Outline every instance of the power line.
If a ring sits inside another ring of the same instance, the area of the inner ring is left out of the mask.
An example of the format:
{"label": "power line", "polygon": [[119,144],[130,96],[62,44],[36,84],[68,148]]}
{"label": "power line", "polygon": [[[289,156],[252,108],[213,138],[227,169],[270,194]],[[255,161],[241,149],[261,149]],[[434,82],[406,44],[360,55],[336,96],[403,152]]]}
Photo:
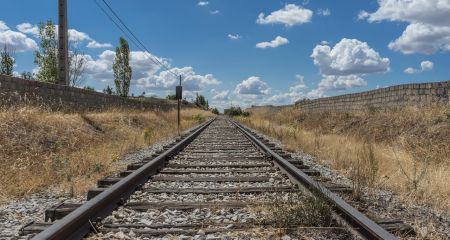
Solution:
{"label": "power line", "polygon": [[[167,70],[169,72],[175,76],[177,77],[180,76],[176,74],[167,66],[156,57],[154,57],[150,54],[148,49],[131,30],[118,15],[112,8],[105,0],[102,0],[105,5],[107,6],[110,11],[121,24],[122,26],[118,23],[116,21],[97,1],[98,0],[93,0],[96,4],[109,19],[119,28],[121,32],[125,34],[128,39],[131,40],[134,45],[135,45],[147,55],[150,59],[152,61],[156,64],[161,66]],[[124,27],[127,31],[126,31],[122,28]],[[134,38],[131,38],[129,34],[132,34],[130,35]]]}

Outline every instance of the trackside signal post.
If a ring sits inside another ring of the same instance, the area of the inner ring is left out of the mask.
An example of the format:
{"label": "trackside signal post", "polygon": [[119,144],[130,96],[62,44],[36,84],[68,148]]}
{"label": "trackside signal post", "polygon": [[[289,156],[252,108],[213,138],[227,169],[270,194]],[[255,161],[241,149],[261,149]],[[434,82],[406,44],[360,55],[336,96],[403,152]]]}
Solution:
{"label": "trackside signal post", "polygon": [[180,134],[180,113],[181,107],[182,95],[181,76],[180,74],[179,79],[179,86],[176,86],[176,97],[178,105],[178,115],[177,119],[178,125],[178,134]]}

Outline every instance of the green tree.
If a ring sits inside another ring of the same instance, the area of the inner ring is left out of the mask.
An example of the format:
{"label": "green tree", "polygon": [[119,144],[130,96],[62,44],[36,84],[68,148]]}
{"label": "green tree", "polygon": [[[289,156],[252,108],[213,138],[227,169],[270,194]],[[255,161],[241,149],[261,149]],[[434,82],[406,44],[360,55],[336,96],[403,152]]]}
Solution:
{"label": "green tree", "polygon": [[[58,83],[58,43],[56,37],[56,28],[52,21],[50,19],[45,23],[40,23],[39,28],[40,49],[35,52],[35,64],[37,64],[39,68],[36,78],[40,81],[54,83]],[[70,47],[71,49],[68,54],[69,72],[69,82],[70,86],[79,86],[83,81],[82,76],[85,70],[86,60],[83,53],[78,52],[74,47]]]}
{"label": "green tree", "polygon": [[26,80],[34,80],[34,75],[30,72],[25,71],[21,73],[21,78],[25,79]]}
{"label": "green tree", "polygon": [[15,60],[12,55],[13,55],[13,50],[6,45],[5,44],[1,52],[0,53],[0,74],[2,74],[12,76],[13,72],[13,68],[15,63]]}
{"label": "green tree", "polygon": [[129,63],[129,57],[130,55],[128,42],[121,36],[120,41],[120,46],[116,48],[116,54],[115,59],[113,65],[113,69],[115,78],[115,82],[116,92],[119,96],[126,97],[128,96],[130,85],[132,74],[132,70]]}
{"label": "green tree", "polygon": [[103,93],[107,94],[112,95],[114,94],[113,89],[108,85],[104,90],[103,88]]}
{"label": "green tree", "polygon": [[95,88],[91,86],[84,86],[83,88],[84,90],[95,91]]}
{"label": "green tree", "polygon": [[218,115],[219,114],[219,110],[217,108],[213,108],[212,111],[212,113]]}
{"label": "green tree", "polygon": [[202,95],[197,95],[196,99],[196,103],[197,105],[206,107],[207,103],[205,97]]}
{"label": "green tree", "polygon": [[57,64],[58,46],[56,38],[56,32],[55,27],[52,21],[50,19],[45,23],[40,23],[39,27],[39,31],[38,35],[40,39],[39,49],[35,51],[35,57],[34,62],[38,65],[39,69],[38,73],[36,74],[36,78],[40,81],[48,82],[53,83],[57,83],[58,79],[57,77],[58,71]]}
{"label": "green tree", "polygon": [[174,94],[172,95],[168,95],[167,94],[166,99],[171,100],[176,100],[176,95]]}

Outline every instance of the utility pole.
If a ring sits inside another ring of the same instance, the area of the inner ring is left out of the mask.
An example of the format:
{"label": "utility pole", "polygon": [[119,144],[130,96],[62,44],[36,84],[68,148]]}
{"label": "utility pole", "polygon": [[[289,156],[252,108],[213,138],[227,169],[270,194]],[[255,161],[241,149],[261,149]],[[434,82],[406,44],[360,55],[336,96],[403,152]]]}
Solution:
{"label": "utility pole", "polygon": [[58,13],[59,18],[58,33],[59,42],[58,49],[58,83],[61,85],[69,85],[69,72],[68,49],[68,32],[67,9],[67,0],[58,0],[58,9],[59,15]]}
{"label": "utility pole", "polygon": [[182,88],[181,84],[182,78],[180,74],[179,79],[179,86],[176,87],[176,96],[178,107],[178,116],[177,118],[178,134],[180,134],[180,113],[181,109],[182,93]]}

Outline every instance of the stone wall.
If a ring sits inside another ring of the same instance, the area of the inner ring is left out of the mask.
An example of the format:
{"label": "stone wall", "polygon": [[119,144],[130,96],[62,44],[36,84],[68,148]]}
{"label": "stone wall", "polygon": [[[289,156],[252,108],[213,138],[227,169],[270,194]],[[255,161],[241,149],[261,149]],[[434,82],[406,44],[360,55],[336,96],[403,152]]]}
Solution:
{"label": "stone wall", "polygon": [[[155,100],[141,99],[129,99],[78,88],[22,79],[3,75],[0,75],[0,106],[12,106],[29,105],[42,107],[51,110],[74,111],[81,111],[100,110],[112,108],[127,108],[145,110],[168,110],[176,107],[176,101],[163,100],[153,99]],[[192,108],[192,103],[187,105]]]}
{"label": "stone wall", "polygon": [[438,104],[448,104],[449,102],[450,81],[446,81],[444,82],[437,82],[414,84],[406,84],[373,90],[365,92],[341,95],[339,96],[322,98],[311,100],[304,100],[298,101],[294,104],[298,109],[308,111],[312,110],[339,111],[346,111],[361,110],[373,108],[383,108],[409,106],[426,106]]}

